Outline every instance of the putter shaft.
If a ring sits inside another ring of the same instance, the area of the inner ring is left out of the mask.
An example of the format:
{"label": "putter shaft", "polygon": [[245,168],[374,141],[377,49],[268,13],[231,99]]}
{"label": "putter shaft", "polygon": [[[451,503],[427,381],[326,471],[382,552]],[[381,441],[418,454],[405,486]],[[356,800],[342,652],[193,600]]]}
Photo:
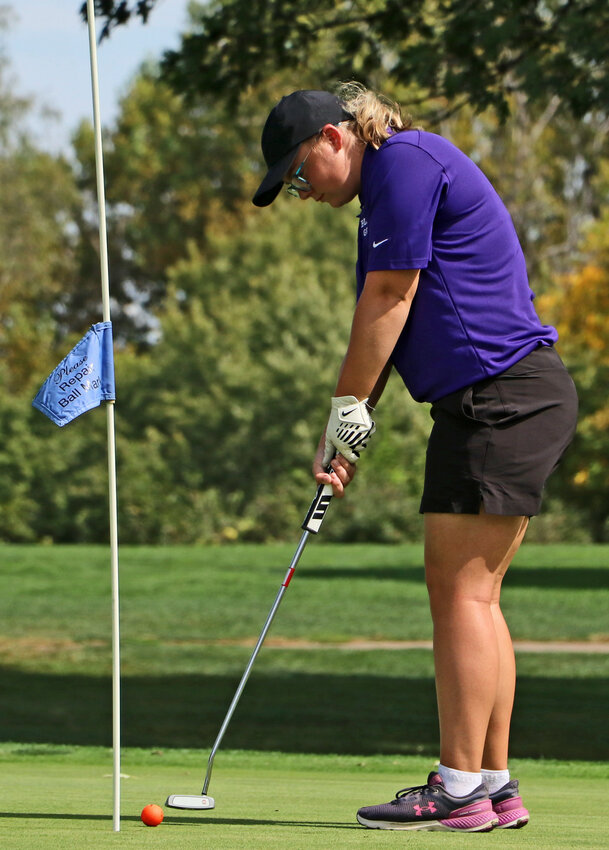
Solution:
{"label": "putter shaft", "polygon": [[321,526],[332,497],[333,489],[331,484],[320,484],[302,525],[303,533],[297,548],[249,661],[233,698],[209,756],[207,770],[201,795],[169,795],[166,804],[175,808],[192,809],[214,809],[215,801],[207,795],[215,756],[247,681],[256,658],[263,643],[287,588],[292,578],[310,534],[317,534]]}
{"label": "putter shaft", "polygon": [[211,751],[208,762],[207,770],[201,795],[207,795],[214,759],[248,679],[254,663],[271,625],[305,547],[310,531],[305,529],[282,584],[279,590],[256,645],[253,651],[242,677]]}

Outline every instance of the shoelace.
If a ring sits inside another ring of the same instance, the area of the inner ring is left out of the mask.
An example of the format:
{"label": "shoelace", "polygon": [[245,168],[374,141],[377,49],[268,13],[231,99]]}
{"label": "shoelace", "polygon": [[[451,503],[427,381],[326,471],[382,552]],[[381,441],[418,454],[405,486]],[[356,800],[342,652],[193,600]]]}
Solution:
{"label": "shoelace", "polygon": [[422,792],[426,790],[434,792],[437,786],[430,785],[425,783],[424,785],[407,788],[401,790],[396,793],[396,799],[399,799],[412,793],[417,792]]}

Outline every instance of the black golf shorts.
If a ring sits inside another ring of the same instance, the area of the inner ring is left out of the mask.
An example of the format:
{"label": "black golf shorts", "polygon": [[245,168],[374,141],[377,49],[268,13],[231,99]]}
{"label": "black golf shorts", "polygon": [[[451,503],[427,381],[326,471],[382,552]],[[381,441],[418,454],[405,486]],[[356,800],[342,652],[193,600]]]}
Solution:
{"label": "black golf shorts", "polygon": [[427,448],[425,480],[420,512],[478,514],[481,503],[488,514],[532,516],[539,512],[545,483],[558,464],[575,433],[578,403],[574,383],[553,347],[541,346],[500,375],[477,383],[442,398],[432,404],[430,412],[434,421]]}

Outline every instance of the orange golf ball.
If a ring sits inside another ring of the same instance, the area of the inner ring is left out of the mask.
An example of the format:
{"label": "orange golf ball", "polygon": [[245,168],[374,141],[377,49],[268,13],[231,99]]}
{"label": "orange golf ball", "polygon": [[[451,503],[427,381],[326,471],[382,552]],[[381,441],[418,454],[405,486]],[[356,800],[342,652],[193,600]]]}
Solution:
{"label": "orange golf ball", "polygon": [[162,808],[155,804],[148,804],[143,809],[141,813],[141,819],[144,824],[148,826],[158,826],[163,820],[164,814]]}

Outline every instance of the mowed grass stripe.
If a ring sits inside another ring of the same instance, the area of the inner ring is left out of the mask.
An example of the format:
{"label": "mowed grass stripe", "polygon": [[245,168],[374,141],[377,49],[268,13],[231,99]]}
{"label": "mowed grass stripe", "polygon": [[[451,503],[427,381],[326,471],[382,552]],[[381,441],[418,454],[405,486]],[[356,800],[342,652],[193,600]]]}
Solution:
{"label": "mowed grass stripe", "polygon": [[[291,559],[294,546],[249,546],[215,547],[126,547],[121,550],[121,624],[124,641],[185,641],[248,640],[259,633]],[[353,639],[414,641],[431,640],[431,626],[423,573],[422,549],[418,546],[330,545],[313,541],[307,548],[273,626],[272,636],[335,644]],[[0,546],[0,559],[5,579],[0,604],[0,620],[4,637],[39,637],[72,641],[107,641],[110,633],[109,551],[100,546]],[[523,546],[505,580],[504,607],[515,641],[607,641],[609,637],[609,546],[543,546],[530,544]]]}
{"label": "mowed grass stripe", "polygon": [[[391,651],[266,650],[263,646],[225,739],[228,747],[319,753],[424,753],[432,757],[439,751],[432,653],[423,650]],[[151,644],[127,648],[122,684],[123,740],[127,746],[176,747],[203,747],[212,745],[250,655],[249,650],[233,647],[164,647]],[[607,734],[609,655],[524,653],[518,656],[519,672],[511,751],[520,757],[596,759],[609,757]],[[4,666],[0,706],[4,739],[72,744],[101,744],[110,743],[110,675],[81,662],[66,673],[57,658],[47,671]]]}
{"label": "mowed grass stripe", "polygon": [[[211,745],[250,654],[250,649],[213,642],[251,640],[261,629],[294,548],[287,546],[127,548],[121,554],[123,713],[124,743],[130,745],[164,747]],[[3,738],[33,742],[102,744],[110,742],[110,612],[108,551],[103,547],[1,547],[0,552],[5,578],[0,610],[4,633],[0,703]],[[391,752],[436,754],[438,745],[431,652],[420,650],[289,650],[263,648],[229,731],[227,745],[306,752]],[[328,546],[314,541],[307,550],[273,626],[270,640],[304,640],[325,644],[354,640],[429,640],[431,633],[420,547]],[[520,756],[593,759],[607,756],[607,655],[519,653],[519,677],[514,729],[514,753]],[[508,618],[517,640],[597,642],[607,631],[609,547],[524,547],[509,575],[505,593]]]}

